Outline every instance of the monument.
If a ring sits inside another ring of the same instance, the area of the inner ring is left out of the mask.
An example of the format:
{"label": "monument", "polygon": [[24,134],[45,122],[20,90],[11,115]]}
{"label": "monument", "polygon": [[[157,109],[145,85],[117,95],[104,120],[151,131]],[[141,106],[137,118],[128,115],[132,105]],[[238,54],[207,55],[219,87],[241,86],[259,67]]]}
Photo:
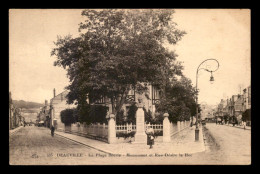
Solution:
{"label": "monument", "polygon": [[143,105],[141,96],[139,96],[138,101],[138,105],[137,103],[138,109],[136,113],[136,127],[135,142],[133,143],[146,143],[147,139],[147,135],[145,133],[145,114],[143,109]]}

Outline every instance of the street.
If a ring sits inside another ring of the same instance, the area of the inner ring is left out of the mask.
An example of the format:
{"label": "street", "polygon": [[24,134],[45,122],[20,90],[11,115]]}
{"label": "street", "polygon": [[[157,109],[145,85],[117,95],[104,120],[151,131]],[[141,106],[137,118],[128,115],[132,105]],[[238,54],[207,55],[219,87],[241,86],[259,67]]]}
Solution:
{"label": "street", "polygon": [[[65,139],[58,136],[51,137],[50,130],[43,127],[28,126],[19,130],[10,137],[9,148],[10,164],[27,165],[37,165],[60,164],[78,164],[79,159],[85,158],[88,153],[98,153],[103,154],[98,151],[79,144]],[[75,156],[68,156],[69,153]]]}
{"label": "street", "polygon": [[[192,164],[190,165],[200,164],[204,165],[211,164],[221,165],[222,164],[250,164],[251,153],[250,150],[250,136],[251,131],[227,126],[208,123],[204,130],[204,135],[207,139],[206,142],[207,150],[203,152],[181,156],[172,156],[134,157],[124,157],[110,156],[110,155],[66,139],[58,136],[51,137],[50,130],[46,128],[31,126],[22,128],[13,134],[10,138],[10,164],[17,165],[93,165],[97,164],[101,165],[106,164],[134,165],[139,164],[163,164],[167,165],[176,164]],[[175,138],[180,138],[184,135],[181,134]]]}
{"label": "street", "polygon": [[207,122],[206,127],[210,133],[213,137],[213,140],[215,144],[211,144],[215,147],[212,147],[211,151],[211,155],[210,155],[212,159],[214,158],[218,159],[219,163],[228,164],[250,164],[251,162],[251,130],[244,130],[239,128],[227,126],[225,125],[217,125],[214,123],[208,123]]}

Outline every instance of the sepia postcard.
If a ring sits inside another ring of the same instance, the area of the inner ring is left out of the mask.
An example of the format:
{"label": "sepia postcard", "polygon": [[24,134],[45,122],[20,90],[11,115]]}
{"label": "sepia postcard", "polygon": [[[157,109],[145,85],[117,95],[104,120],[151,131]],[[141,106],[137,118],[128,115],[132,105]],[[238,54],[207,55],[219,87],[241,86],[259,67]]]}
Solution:
{"label": "sepia postcard", "polygon": [[16,165],[251,165],[251,9],[245,9],[9,9],[9,165]]}

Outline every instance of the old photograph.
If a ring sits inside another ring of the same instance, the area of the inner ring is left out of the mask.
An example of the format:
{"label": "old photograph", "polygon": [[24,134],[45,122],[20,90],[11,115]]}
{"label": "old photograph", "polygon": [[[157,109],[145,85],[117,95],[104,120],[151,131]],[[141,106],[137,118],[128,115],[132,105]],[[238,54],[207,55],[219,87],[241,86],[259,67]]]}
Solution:
{"label": "old photograph", "polygon": [[251,9],[150,9],[9,9],[9,165],[15,165],[251,165]]}

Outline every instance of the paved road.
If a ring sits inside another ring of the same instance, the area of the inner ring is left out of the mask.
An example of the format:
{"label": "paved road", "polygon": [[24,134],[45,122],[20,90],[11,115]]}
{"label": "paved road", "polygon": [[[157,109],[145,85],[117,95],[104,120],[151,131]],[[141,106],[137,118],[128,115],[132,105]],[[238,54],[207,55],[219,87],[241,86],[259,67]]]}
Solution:
{"label": "paved road", "polygon": [[[65,139],[61,137],[57,136],[51,137],[50,130],[42,127],[28,126],[22,128],[10,136],[9,143],[9,148],[10,164],[27,165],[33,165],[62,164],[78,164],[78,161],[84,158],[88,159],[88,153],[98,153],[103,154],[96,150]],[[73,155],[75,156],[68,156]]]}
{"label": "paved road", "polygon": [[[190,164],[194,165],[199,164],[250,164],[250,139],[251,131],[221,125],[207,124],[206,128],[204,132],[207,139],[207,144],[208,146],[207,151],[193,154],[174,154],[178,156],[167,156],[139,157],[118,157],[114,156],[112,157],[107,154],[98,151],[55,135],[55,137],[51,137],[49,129],[31,126],[23,128],[14,133],[10,138],[10,164],[27,165],[89,165],[87,164],[93,165],[97,164],[101,165],[108,164],[122,164],[126,165],[145,164]],[[215,136],[211,138],[210,134]],[[193,137],[190,141],[194,141]],[[75,156],[67,156],[70,154]]]}
{"label": "paved road", "polygon": [[213,123],[209,123],[205,126],[213,137],[211,141],[215,143],[213,149],[211,149],[211,155],[207,155],[212,159],[213,159],[215,158],[217,163],[222,164],[250,164],[251,162],[251,130],[244,130],[239,128],[227,126],[225,125],[217,125]]}

